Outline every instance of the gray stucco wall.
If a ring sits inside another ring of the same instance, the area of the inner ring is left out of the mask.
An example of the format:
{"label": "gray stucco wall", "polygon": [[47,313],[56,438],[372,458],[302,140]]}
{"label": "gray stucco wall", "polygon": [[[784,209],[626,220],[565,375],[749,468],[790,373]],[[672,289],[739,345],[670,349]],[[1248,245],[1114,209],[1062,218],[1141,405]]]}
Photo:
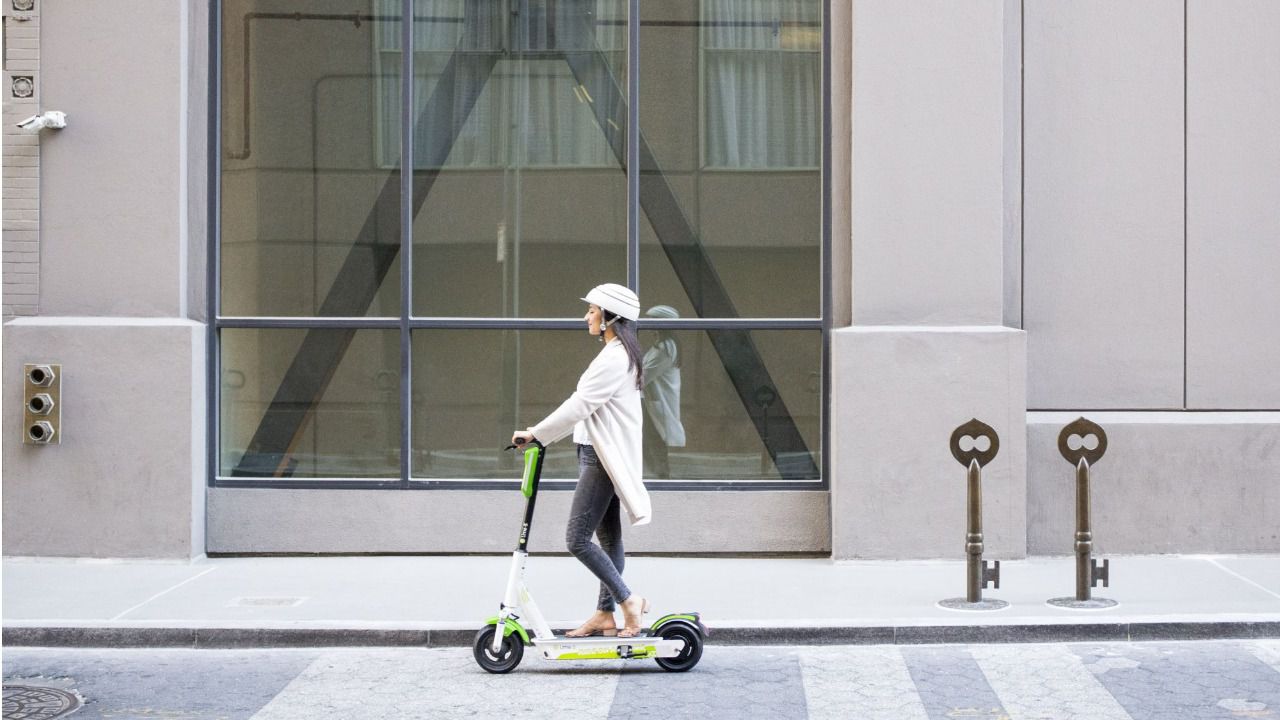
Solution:
{"label": "gray stucco wall", "polygon": [[[516,491],[460,491],[292,490],[216,488],[209,491],[209,552],[508,552],[516,548],[525,499]],[[623,528],[627,553],[829,553],[828,493],[820,491],[778,492],[768,491],[692,492],[651,492],[654,520],[648,525]],[[572,492],[540,491],[530,547],[533,552],[565,552],[564,536]]]}
{"label": "gray stucco wall", "polygon": [[68,113],[68,128],[42,143],[43,198],[41,314],[45,315],[178,317],[182,309],[186,268],[182,264],[182,216],[186,213],[183,127],[187,121],[183,108],[185,24],[183,3],[160,0],[136,0],[124,6],[114,3],[44,3],[42,24],[44,105]]}
{"label": "gray stucco wall", "polygon": [[[204,554],[204,415],[205,329],[199,322],[161,319],[23,318],[6,324],[3,367],[5,412],[3,420],[4,483],[3,542],[5,555],[121,557],[191,557]],[[36,447],[21,443],[23,394],[23,363],[61,363],[61,443]]]}
{"label": "gray stucco wall", "polygon": [[[1092,526],[1095,553],[1273,553],[1280,549],[1280,412],[1175,413],[1094,412],[1086,416],[1103,427],[1108,437],[1108,450],[1091,470]],[[1027,432],[1027,505],[1028,551],[1033,554],[1069,554],[1073,552],[1075,485],[1074,469],[1056,450],[1060,428],[1078,416],[1072,413],[1029,413]]]}
{"label": "gray stucco wall", "polygon": [[1183,332],[1183,13],[1181,3],[1153,0],[1123,3],[1090,0],[1070,3],[1036,1],[1025,4],[1024,287],[1023,327],[1028,331],[1029,406],[1035,408],[1166,408],[1182,406]]}
{"label": "gray stucco wall", "polygon": [[1275,281],[1280,262],[1280,134],[1276,131],[1280,108],[1280,57],[1276,40],[1280,35],[1280,4],[1266,0],[1235,0],[1223,3],[1194,0],[1188,3],[1187,81],[1187,405],[1192,408],[1280,409],[1280,312],[1280,282]]}
{"label": "gray stucco wall", "polygon": [[[1138,412],[1089,414],[1111,432],[1111,450],[1096,469],[1095,536],[1099,552],[1280,552],[1275,413],[1158,413],[1162,409],[1275,411],[1279,407],[1280,285],[1270,278],[1280,261],[1280,143],[1272,125],[1280,106],[1280,10],[1269,0],[1192,0],[1175,2],[861,0],[851,7],[833,0],[833,243],[835,324],[832,341],[831,498],[824,492],[654,493],[660,520],[632,534],[634,550],[657,552],[826,552],[838,557],[961,557],[964,471],[945,451],[950,429],[974,415],[997,426],[1005,445],[984,476],[988,551],[994,558],[1070,552],[1070,469],[1053,448],[1058,428],[1087,409],[1128,408]],[[21,362],[40,360],[66,364],[65,441],[54,449],[21,447],[14,412],[5,416],[5,554],[186,557],[205,551],[204,329],[188,320],[203,313],[207,4],[136,0],[126,5],[47,3],[41,23],[41,106],[68,112],[69,128],[42,138],[40,318],[5,325],[5,407],[17,408]],[[209,550],[220,552],[506,551],[509,532],[482,532],[477,518],[496,505],[501,516],[518,514],[519,495],[467,492],[256,491],[210,490]],[[534,548],[558,551],[567,493],[548,493]],[[1071,412],[1032,414],[1023,434],[1019,422],[1027,404]]]}
{"label": "gray stucco wall", "polygon": [[950,455],[949,442],[953,429],[975,417],[997,431],[1000,443],[997,456],[982,472],[985,544],[989,557],[1021,557],[1026,553],[1025,444],[1025,336],[1021,331],[1005,328],[961,328],[858,327],[834,331],[832,340],[833,430],[832,549],[836,558],[959,558],[965,555],[967,470]]}
{"label": "gray stucco wall", "polygon": [[[190,558],[205,552],[206,326],[188,319],[206,265],[199,249],[192,255],[190,226],[204,222],[198,206],[208,199],[198,178],[207,148],[202,97],[207,94],[207,55],[201,55],[197,38],[207,35],[207,4],[138,0],[126,3],[41,3],[40,39],[43,50],[41,108],[67,112],[67,129],[41,133],[40,316],[7,322],[4,329],[4,554],[11,555]],[[62,443],[43,448],[21,444],[22,363],[47,362],[63,364]],[[190,188],[194,174],[199,185],[194,200]]]}
{"label": "gray stucco wall", "polygon": [[949,455],[948,442],[953,428],[975,417],[993,426],[1001,437],[1001,452],[984,473],[986,548],[993,558],[1025,555],[1024,415],[1025,411],[1025,338],[1019,330],[1002,327],[1008,287],[1018,276],[1005,270],[1008,257],[1017,257],[1005,202],[1019,178],[1007,154],[1017,148],[1018,127],[1011,123],[1005,96],[1010,71],[1018,67],[1017,45],[1007,40],[1018,19],[1016,4],[994,1],[961,5],[929,2],[860,2],[854,7],[852,129],[852,327],[835,330],[831,339],[831,418],[832,554],[838,558],[932,558],[964,556],[966,471]]}
{"label": "gray stucco wall", "polygon": [[856,325],[1000,325],[1003,312],[1003,169],[1004,3],[996,1],[957,4],[871,0],[856,3],[853,20],[852,177],[852,318]]}

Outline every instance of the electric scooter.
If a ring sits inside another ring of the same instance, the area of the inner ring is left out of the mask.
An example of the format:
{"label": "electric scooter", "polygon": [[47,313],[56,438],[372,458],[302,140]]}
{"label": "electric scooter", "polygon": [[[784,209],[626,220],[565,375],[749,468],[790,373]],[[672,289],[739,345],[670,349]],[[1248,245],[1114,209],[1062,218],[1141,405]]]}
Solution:
{"label": "electric scooter", "polygon": [[[700,660],[707,631],[697,612],[670,614],[662,617],[635,637],[604,636],[568,637],[552,632],[523,580],[528,553],[527,549],[543,462],[544,446],[535,440],[527,444],[507,446],[506,450],[524,448],[524,469],[521,491],[527,500],[517,548],[513,554],[504,596],[497,615],[486,620],[474,638],[473,655],[482,669],[495,674],[508,673],[520,664],[526,646],[533,648],[545,658],[555,660],[621,659],[653,659],[666,671],[683,672],[693,668]],[[521,621],[531,626],[533,636]]]}

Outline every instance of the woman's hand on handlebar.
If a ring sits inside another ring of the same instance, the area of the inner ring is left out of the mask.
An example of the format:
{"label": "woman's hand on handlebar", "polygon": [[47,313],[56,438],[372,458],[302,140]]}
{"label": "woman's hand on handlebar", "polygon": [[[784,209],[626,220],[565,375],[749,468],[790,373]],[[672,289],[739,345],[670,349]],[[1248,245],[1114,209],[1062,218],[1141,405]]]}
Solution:
{"label": "woman's hand on handlebar", "polygon": [[522,446],[534,440],[535,440],[533,433],[527,430],[517,431],[513,434],[511,441],[513,445]]}

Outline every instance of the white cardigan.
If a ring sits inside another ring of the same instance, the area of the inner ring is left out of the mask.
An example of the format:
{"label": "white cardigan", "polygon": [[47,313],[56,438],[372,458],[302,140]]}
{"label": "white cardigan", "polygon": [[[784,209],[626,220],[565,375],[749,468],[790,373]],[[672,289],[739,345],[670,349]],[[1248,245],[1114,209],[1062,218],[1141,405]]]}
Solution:
{"label": "white cardigan", "polygon": [[592,445],[633,525],[647,524],[651,519],[651,503],[642,479],[642,413],[641,392],[636,386],[634,373],[628,370],[629,360],[625,347],[616,338],[606,344],[582,375],[573,394],[544,420],[527,429],[546,446],[568,435],[580,421],[583,425]]}

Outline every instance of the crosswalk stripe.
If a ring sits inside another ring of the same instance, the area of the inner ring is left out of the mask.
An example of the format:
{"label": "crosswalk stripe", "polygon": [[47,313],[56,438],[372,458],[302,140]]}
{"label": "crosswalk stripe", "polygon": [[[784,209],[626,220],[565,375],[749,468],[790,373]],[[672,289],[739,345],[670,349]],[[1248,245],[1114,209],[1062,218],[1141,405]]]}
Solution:
{"label": "crosswalk stripe", "polygon": [[1000,646],[973,646],[970,651],[1012,720],[1131,720],[1130,716],[1107,690],[1083,664],[1079,657],[1062,645],[1004,645]]}
{"label": "crosswalk stripe", "polygon": [[1152,720],[1237,717],[1275,717],[1280,704],[1280,687],[1275,670],[1248,651],[1243,643],[1201,642],[1137,643],[1093,646],[1080,644],[1069,647],[1135,720]]}
{"label": "crosswalk stripe", "polygon": [[1280,640],[1259,640],[1245,644],[1244,647],[1253,655],[1280,673]]}
{"label": "crosswalk stripe", "polygon": [[299,718],[374,718],[390,720],[430,717],[607,718],[623,661],[547,662],[528,653],[518,670],[498,677],[481,670],[470,656],[452,650],[408,649],[393,651],[341,650],[324,653],[254,716],[253,720],[295,720]]}
{"label": "crosswalk stripe", "polygon": [[814,720],[847,720],[851,718],[862,720],[928,720],[928,716],[912,681],[905,662],[897,647],[889,646],[857,647],[853,646],[804,648],[798,649],[809,715]]}

